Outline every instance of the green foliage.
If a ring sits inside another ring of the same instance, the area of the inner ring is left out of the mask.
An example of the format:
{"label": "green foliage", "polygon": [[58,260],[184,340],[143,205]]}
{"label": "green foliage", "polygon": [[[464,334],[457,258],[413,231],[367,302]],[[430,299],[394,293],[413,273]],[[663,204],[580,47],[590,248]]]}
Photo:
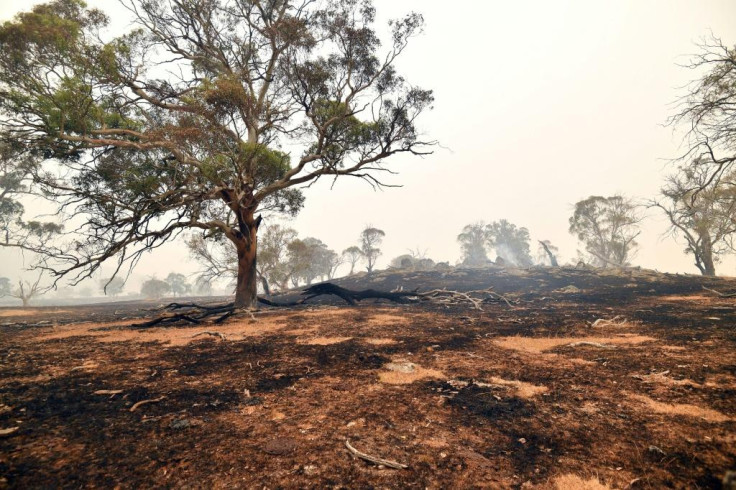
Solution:
{"label": "green foliage", "polygon": [[284,287],[288,281],[292,272],[289,263],[289,244],[296,240],[297,236],[297,232],[291,228],[285,227],[275,224],[265,228],[260,239],[260,249],[258,258],[259,270],[262,276],[264,276],[270,284]]}
{"label": "green foliage", "polygon": [[141,289],[141,294],[147,298],[152,299],[158,299],[162,297],[171,291],[171,285],[165,281],[161,280],[154,277],[147,280],[142,284]]}
{"label": "green foliage", "polygon": [[574,214],[569,220],[570,226],[569,231],[577,237],[584,245],[586,250],[591,256],[591,261],[602,267],[628,265],[630,260],[637,245],[635,238],[639,235],[638,224],[640,217],[635,203],[621,195],[615,195],[610,197],[592,196],[575,204]]}
{"label": "green foliage", "polygon": [[185,294],[191,291],[192,287],[188,282],[186,276],[180,273],[174,273],[172,272],[166,277],[165,282],[169,285],[171,293],[175,296],[180,296]]}
{"label": "green foliage", "polygon": [[530,236],[528,230],[523,227],[520,228],[504,219],[487,225],[486,230],[486,237],[489,246],[495,249],[497,255],[503,258],[506,262],[516,266],[524,267],[528,267],[532,265],[533,261],[530,254]]}
{"label": "green foliage", "polygon": [[366,266],[369,273],[373,271],[377,259],[382,253],[379,247],[380,246],[385,235],[383,230],[376,228],[369,224],[360,234],[360,249],[367,264]]}
{"label": "green foliage", "polygon": [[[310,115],[320,127],[325,128],[327,138],[331,143],[320,148],[323,160],[326,164],[339,167],[343,166],[346,155],[357,148],[362,148],[374,144],[379,136],[380,122],[365,123],[361,121],[353,114],[345,103],[331,100],[320,99],[315,102]],[[312,147],[309,152],[315,152],[318,148]]]}
{"label": "green foliage", "polygon": [[349,273],[351,276],[354,272],[355,266],[364,258],[362,250],[356,246],[352,246],[345,249],[342,253],[343,261],[350,264],[350,269]]}
{"label": "green foliage", "polygon": [[31,178],[33,173],[36,169],[36,165],[32,155],[24,154],[21,148],[6,142],[1,142],[0,148],[0,245],[14,245],[32,248],[29,241],[33,240],[35,244],[44,243],[51,237],[63,231],[63,226],[55,223],[34,221],[24,221],[23,216],[25,208],[19,199],[28,192]]}
{"label": "green foliage", "polygon": [[464,226],[462,232],[456,237],[461,246],[462,258],[462,264],[468,266],[480,266],[487,265],[489,261],[486,250],[487,235],[485,222],[478,222]]}

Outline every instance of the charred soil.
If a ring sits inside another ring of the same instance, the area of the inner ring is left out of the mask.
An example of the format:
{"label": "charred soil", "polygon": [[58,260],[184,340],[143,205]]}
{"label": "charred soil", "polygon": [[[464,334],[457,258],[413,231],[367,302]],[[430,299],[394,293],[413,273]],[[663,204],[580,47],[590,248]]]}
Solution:
{"label": "charred soil", "polygon": [[[376,273],[337,281],[343,287],[358,289],[447,289],[466,291],[491,287],[510,301],[485,303],[482,311],[459,304],[398,304],[369,300],[350,307],[333,298],[289,309],[265,308],[252,317],[233,318],[221,324],[131,328],[136,319],[156,315],[141,303],[34,309],[0,309],[0,488],[67,487],[320,488],[324,487],[489,488],[718,488],[725,472],[736,469],[736,298],[722,298],[702,286],[725,292],[736,291],[736,280],[658,274],[644,270],[602,271],[539,268]],[[408,466],[396,470],[358,457],[344,444],[347,440],[356,451]]]}

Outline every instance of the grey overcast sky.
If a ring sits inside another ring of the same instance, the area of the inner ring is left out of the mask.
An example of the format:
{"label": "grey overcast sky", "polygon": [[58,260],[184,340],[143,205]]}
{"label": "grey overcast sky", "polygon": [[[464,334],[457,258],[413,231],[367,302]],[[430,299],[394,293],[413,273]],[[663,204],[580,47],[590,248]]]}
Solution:
{"label": "grey overcast sky", "polygon": [[[411,83],[435,90],[436,104],[419,124],[426,134],[442,143],[433,155],[424,158],[396,157],[389,167],[400,172],[386,181],[404,186],[375,192],[364,181],[339,179],[330,191],[330,182],[320,182],[306,190],[306,206],[297,218],[286,222],[304,236],[316,236],[338,252],[355,243],[363,226],[370,223],[386,231],[379,268],[408,249],[426,249],[433,260],[455,263],[461,254],[455,238],[465,224],[504,218],[529,229],[533,239],[548,239],[558,246],[563,260],[575,258],[578,245],[567,229],[574,202],[589,196],[622,193],[641,200],[653,197],[672,168],[669,160],[681,154],[680,135],[664,125],[683,86],[696,74],[679,66],[697,51],[696,42],[712,33],[729,45],[736,45],[736,0],[564,0],[513,1],[375,0],[380,23],[414,10],[424,15],[427,29],[409,45],[397,67]],[[683,255],[683,244],[662,236],[667,227],[662,217],[653,210],[647,213],[634,264],[665,271],[697,273],[690,257]],[[137,279],[155,273],[162,277],[172,270],[195,271],[181,242],[160,249],[142,260],[136,273]],[[114,29],[126,30],[126,12],[112,0],[87,2],[112,14]],[[29,1],[0,0],[0,19],[8,19],[19,10],[30,8]],[[2,269],[13,270],[20,261],[4,252]],[[719,274],[736,276],[736,266],[732,260],[720,266]]]}

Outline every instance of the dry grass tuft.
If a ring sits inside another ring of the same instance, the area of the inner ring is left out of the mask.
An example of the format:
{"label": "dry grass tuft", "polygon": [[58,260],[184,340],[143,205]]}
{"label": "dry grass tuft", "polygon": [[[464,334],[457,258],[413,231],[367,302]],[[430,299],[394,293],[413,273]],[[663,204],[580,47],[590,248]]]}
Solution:
{"label": "dry grass tuft", "polygon": [[0,309],[0,317],[32,316],[37,315],[41,313],[50,314],[54,314],[71,313],[67,310],[47,310],[25,309]]}
{"label": "dry grass tuft", "polygon": [[559,347],[576,342],[590,342],[611,345],[616,345],[637,344],[657,340],[651,337],[638,335],[623,335],[614,337],[524,337],[520,336],[504,337],[495,340],[495,344],[503,348],[532,353],[540,353]]}
{"label": "dry grass tuft", "polygon": [[187,344],[193,341],[203,341],[204,337],[192,337],[204,330],[215,330],[226,336],[228,340],[263,335],[278,332],[285,328],[286,324],[281,317],[261,317],[257,322],[245,321],[235,321],[214,327],[210,325],[174,328],[163,327],[146,329],[126,328],[104,331],[98,329],[104,327],[123,327],[135,323],[129,320],[105,323],[89,323],[73,324],[56,327],[53,332],[36,338],[37,341],[42,341],[82,336],[92,336],[99,342],[159,342],[168,346],[179,346]]}
{"label": "dry grass tuft", "polygon": [[709,422],[725,422],[733,419],[713,409],[704,408],[689,404],[670,404],[659,402],[643,395],[631,394],[630,398],[646,405],[647,408],[657,413],[668,415],[677,415],[701,418]]}
{"label": "dry grass tuft", "polygon": [[401,360],[398,360],[383,366],[389,370],[379,373],[379,381],[383,383],[396,385],[405,384],[409,384],[421,379],[430,378],[437,378],[444,379],[445,375],[440,371],[433,369],[426,369],[418,365]]}
{"label": "dry grass tuft", "polygon": [[557,490],[610,490],[610,487],[601,483],[597,478],[592,478],[585,480],[578,476],[573,474],[557,476],[552,482]]}
{"label": "dry grass tuft", "polygon": [[297,342],[301,344],[312,345],[330,345],[339,343],[347,341],[352,339],[352,337],[315,337],[313,338],[301,340]]}
{"label": "dry grass tuft", "polygon": [[532,398],[540,394],[547,392],[548,388],[545,386],[536,385],[518,380],[507,380],[496,377],[491,377],[491,383],[512,387],[515,391],[517,396],[521,398],[528,399]]}
{"label": "dry grass tuft", "polygon": [[398,342],[396,340],[389,338],[363,338],[365,339],[360,339],[364,342],[373,345],[390,345],[395,344]]}

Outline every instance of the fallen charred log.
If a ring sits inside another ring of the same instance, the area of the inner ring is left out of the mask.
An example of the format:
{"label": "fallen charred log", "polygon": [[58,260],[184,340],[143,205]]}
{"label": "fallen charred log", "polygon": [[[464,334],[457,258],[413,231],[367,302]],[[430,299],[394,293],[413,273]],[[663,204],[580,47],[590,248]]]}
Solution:
{"label": "fallen charred log", "polygon": [[[162,308],[164,310],[169,310],[173,312],[165,314],[148,321],[131,325],[131,327],[140,328],[148,328],[162,324],[175,324],[183,321],[193,324],[199,324],[209,319],[214,316],[217,316],[213,323],[220,323],[236,313],[236,309],[233,303],[229,303],[218,305],[207,306],[194,303],[172,303]],[[185,310],[180,313],[172,313],[178,310]]]}
{"label": "fallen charred log", "polygon": [[355,291],[344,288],[331,283],[322,283],[306,288],[301,294],[306,297],[299,301],[303,302],[313,298],[324,295],[333,295],[342,299],[352,306],[364,299],[384,299],[398,303],[407,303],[416,302],[419,295],[416,291],[403,291],[387,292],[370,289],[359,291]]}
{"label": "fallen charred log", "polygon": [[[384,299],[395,303],[406,304],[428,301],[443,304],[470,304],[472,308],[482,310],[481,304],[490,301],[504,301],[509,307],[513,307],[508,299],[490,289],[473,291],[465,293],[442,289],[437,289],[421,293],[416,290],[410,291],[393,291],[389,292],[370,289],[355,291],[330,283],[320,283],[306,288],[301,292],[302,298],[292,302],[277,302],[258,296],[259,303],[273,307],[290,307],[302,305],[309,300],[319,296],[328,295],[339,297],[352,307],[364,299]],[[217,316],[213,323],[220,323],[226,319],[243,312],[252,313],[248,310],[236,308],[233,303],[209,306],[192,303],[171,303],[162,309],[172,311],[149,321],[132,325],[138,328],[147,328],[162,324],[172,324],[182,322],[197,324],[207,321],[213,316]]]}

